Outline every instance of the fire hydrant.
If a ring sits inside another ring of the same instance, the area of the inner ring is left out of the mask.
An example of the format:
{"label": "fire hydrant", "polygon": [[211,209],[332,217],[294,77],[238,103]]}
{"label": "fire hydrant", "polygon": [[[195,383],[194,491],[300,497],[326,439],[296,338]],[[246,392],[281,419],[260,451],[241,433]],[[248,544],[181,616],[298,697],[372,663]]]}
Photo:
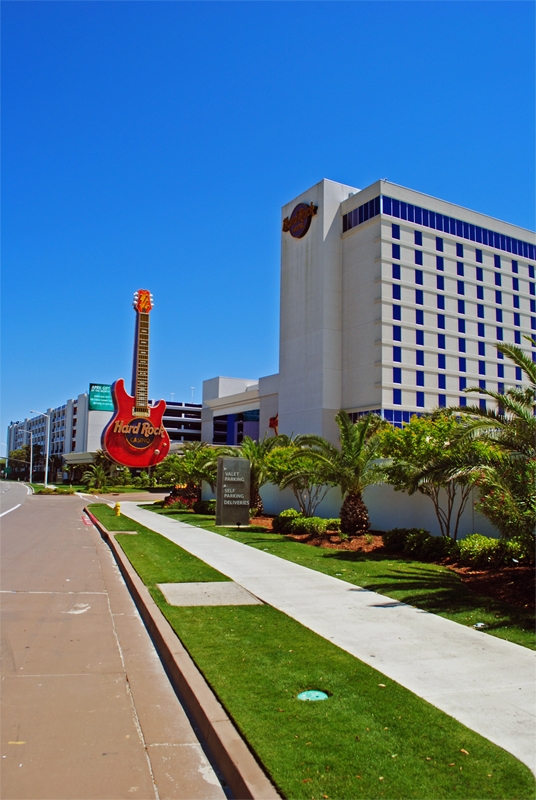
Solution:
{"label": "fire hydrant", "polygon": [[115,515],[119,517],[120,515],[121,517],[121,506],[119,502],[116,502],[115,506],[114,507]]}

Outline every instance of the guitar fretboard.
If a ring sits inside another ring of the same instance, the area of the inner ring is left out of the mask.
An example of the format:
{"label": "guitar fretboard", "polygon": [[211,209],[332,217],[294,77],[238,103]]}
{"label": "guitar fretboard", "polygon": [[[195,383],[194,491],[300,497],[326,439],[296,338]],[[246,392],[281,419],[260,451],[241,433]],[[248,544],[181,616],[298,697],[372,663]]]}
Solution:
{"label": "guitar fretboard", "polygon": [[135,358],[133,381],[134,384],[132,392],[135,398],[134,414],[138,416],[149,416],[148,397],[148,367],[149,345],[149,314],[138,312],[136,337]]}

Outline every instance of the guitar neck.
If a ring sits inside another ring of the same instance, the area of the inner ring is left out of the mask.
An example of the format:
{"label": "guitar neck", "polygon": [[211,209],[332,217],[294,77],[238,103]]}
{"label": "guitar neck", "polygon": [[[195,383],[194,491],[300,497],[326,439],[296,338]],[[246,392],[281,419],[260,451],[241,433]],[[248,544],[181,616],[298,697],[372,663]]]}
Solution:
{"label": "guitar neck", "polygon": [[149,313],[137,312],[137,318],[133,372],[133,379],[132,394],[135,398],[134,414],[138,416],[149,416],[148,395],[148,371],[149,349]]}

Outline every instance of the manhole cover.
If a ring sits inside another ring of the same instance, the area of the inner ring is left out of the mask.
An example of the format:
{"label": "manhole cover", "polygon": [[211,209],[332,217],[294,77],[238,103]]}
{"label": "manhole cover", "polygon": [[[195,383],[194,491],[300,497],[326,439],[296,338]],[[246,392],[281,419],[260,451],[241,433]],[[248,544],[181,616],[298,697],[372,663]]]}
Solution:
{"label": "manhole cover", "polygon": [[328,696],[325,692],[317,690],[309,690],[301,693],[297,696],[297,699],[305,701],[316,701],[328,699]]}

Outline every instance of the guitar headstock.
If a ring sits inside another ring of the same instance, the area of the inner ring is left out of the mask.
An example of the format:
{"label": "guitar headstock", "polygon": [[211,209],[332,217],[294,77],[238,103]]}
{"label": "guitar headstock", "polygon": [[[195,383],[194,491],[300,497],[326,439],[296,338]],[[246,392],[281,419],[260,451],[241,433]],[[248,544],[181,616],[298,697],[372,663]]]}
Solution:
{"label": "guitar headstock", "polygon": [[134,309],[139,313],[148,313],[152,310],[153,306],[153,295],[149,290],[141,289],[134,293],[133,304]]}

